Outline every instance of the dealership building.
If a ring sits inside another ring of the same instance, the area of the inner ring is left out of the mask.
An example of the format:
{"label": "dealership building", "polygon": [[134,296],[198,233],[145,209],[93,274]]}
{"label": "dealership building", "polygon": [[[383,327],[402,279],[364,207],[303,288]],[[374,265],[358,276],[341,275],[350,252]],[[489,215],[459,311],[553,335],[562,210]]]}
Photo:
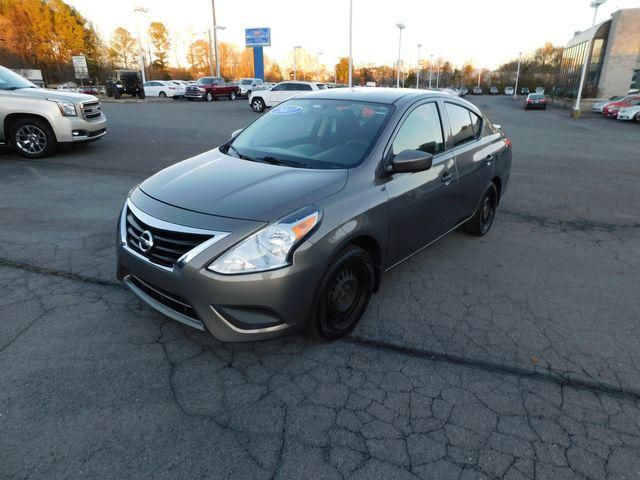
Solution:
{"label": "dealership building", "polygon": [[565,47],[556,84],[556,94],[568,97],[576,97],[586,52],[589,47],[589,39],[594,38],[588,57],[587,73],[583,89],[583,96],[594,98],[607,98],[617,95],[625,94],[630,90],[640,89],[640,8],[618,10],[613,13],[610,19],[594,26],[593,29],[577,32]]}

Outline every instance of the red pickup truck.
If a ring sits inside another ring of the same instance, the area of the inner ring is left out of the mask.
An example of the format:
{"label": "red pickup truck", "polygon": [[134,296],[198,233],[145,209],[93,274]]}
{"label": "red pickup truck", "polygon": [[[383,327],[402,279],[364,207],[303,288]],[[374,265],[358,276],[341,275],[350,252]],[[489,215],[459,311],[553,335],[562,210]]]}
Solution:
{"label": "red pickup truck", "polygon": [[193,85],[188,85],[186,88],[185,97],[191,101],[195,99],[203,99],[207,101],[212,101],[222,97],[227,97],[232,100],[235,100],[240,93],[240,88],[236,85],[227,85],[222,77],[202,77]]}

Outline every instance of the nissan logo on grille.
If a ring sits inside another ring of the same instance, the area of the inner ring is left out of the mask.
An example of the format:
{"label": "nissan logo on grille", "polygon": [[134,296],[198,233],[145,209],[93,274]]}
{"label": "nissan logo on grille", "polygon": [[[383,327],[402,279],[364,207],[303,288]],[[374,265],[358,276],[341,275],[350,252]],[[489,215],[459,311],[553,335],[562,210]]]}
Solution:
{"label": "nissan logo on grille", "polygon": [[140,248],[144,253],[148,253],[152,248],[154,244],[154,240],[153,236],[151,232],[146,230],[140,234],[138,243]]}

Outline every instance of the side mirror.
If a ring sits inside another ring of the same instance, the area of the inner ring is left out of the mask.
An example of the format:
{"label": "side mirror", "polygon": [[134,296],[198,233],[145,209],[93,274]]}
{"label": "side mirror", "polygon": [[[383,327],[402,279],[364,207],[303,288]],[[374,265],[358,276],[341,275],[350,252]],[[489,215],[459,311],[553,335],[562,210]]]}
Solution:
{"label": "side mirror", "polygon": [[235,138],[243,129],[241,128],[236,130],[231,133],[231,139]]}
{"label": "side mirror", "polygon": [[420,150],[407,149],[401,152],[393,158],[391,164],[393,172],[415,172],[427,170],[431,168],[433,160],[433,155]]}

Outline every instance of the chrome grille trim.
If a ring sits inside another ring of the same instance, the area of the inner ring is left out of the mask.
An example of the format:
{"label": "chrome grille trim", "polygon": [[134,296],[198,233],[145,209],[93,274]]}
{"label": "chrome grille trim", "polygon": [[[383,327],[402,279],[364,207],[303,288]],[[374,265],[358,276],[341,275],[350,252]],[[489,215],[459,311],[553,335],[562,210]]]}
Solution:
{"label": "chrome grille trim", "polygon": [[101,106],[100,101],[90,101],[79,104],[82,112],[82,116],[88,120],[99,118],[101,115]]}
{"label": "chrome grille trim", "polygon": [[[153,266],[169,272],[174,272],[176,268],[180,268],[184,266],[196,256],[210,246],[230,235],[230,232],[217,231],[190,227],[172,223],[152,217],[134,206],[128,198],[121,213],[120,226],[120,243],[121,247],[131,254]],[[172,267],[167,266],[154,262],[144,255],[130,247],[128,243],[128,228],[127,215],[129,212],[143,223],[156,229],[171,232],[200,235],[205,235],[211,237],[186,252],[176,260]]]}

